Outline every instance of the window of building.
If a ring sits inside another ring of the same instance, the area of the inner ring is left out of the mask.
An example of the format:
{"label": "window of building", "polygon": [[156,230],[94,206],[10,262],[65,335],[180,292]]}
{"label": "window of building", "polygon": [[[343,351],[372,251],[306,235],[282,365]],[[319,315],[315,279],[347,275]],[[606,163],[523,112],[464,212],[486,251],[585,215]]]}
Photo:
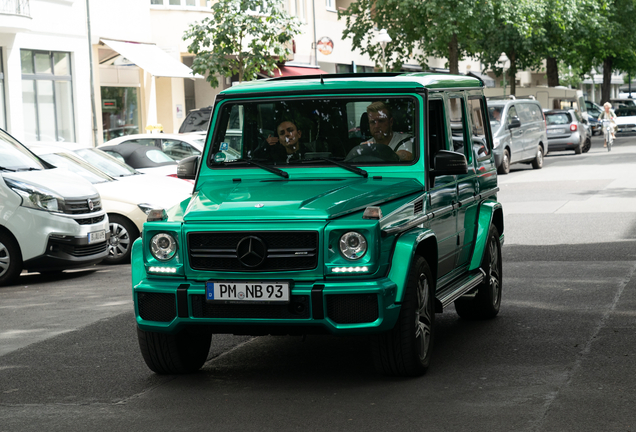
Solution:
{"label": "window of building", "polygon": [[21,50],[22,87],[25,136],[25,141],[75,141],[74,115],[70,53],[45,51]]}
{"label": "window of building", "polygon": [[4,84],[3,61],[2,51],[0,48],[0,128],[6,130],[6,110],[5,97]]}
{"label": "window of building", "polygon": [[210,7],[210,0],[150,0],[150,5],[161,6],[174,6],[195,7]]}
{"label": "window of building", "polygon": [[336,0],[326,0],[326,9],[329,11],[336,11]]}
{"label": "window of building", "polygon": [[291,11],[289,12],[293,15],[294,15],[302,21],[306,21],[306,0],[290,0]]}
{"label": "window of building", "polygon": [[354,64],[336,64],[336,73],[370,73],[374,72],[374,66],[369,66],[355,65],[355,72],[354,69]]}

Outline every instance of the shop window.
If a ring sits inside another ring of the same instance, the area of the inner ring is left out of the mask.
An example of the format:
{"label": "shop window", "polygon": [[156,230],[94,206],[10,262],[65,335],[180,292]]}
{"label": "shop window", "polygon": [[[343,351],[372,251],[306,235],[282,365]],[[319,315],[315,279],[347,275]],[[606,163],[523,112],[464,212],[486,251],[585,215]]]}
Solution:
{"label": "shop window", "polygon": [[140,133],[139,124],[139,112],[138,89],[135,87],[101,87],[102,111],[103,138],[105,142],[121,136]]}
{"label": "shop window", "polygon": [[45,51],[21,50],[22,89],[25,136],[25,141],[75,141],[74,113],[70,53]]}
{"label": "shop window", "polygon": [[336,11],[336,0],[326,0],[326,9],[329,11]]}

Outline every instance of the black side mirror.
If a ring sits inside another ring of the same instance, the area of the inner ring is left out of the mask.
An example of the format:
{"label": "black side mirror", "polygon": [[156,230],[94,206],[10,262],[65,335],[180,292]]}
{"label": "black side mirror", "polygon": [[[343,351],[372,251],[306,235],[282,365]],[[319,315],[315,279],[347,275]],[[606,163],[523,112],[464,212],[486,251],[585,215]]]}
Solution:
{"label": "black side mirror", "polygon": [[451,175],[460,175],[468,173],[468,169],[466,157],[461,153],[445,150],[439,150],[434,157],[434,169],[432,172],[434,176]]}
{"label": "black side mirror", "polygon": [[518,117],[512,117],[508,123],[508,129],[512,129],[521,127],[521,123]]}
{"label": "black side mirror", "polygon": [[199,162],[201,157],[197,155],[185,158],[178,162],[177,171],[177,177],[181,179],[191,180],[195,180],[198,169]]}

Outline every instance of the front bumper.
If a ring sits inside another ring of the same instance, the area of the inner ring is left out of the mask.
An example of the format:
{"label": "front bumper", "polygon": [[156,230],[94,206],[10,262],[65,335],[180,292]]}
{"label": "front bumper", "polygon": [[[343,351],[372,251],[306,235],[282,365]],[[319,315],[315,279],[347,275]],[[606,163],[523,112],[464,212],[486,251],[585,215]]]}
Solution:
{"label": "front bumper", "polygon": [[60,235],[51,235],[48,240],[44,254],[25,261],[23,267],[31,271],[54,270],[68,269],[88,266],[101,262],[108,254],[108,241],[111,233],[107,230],[105,234],[106,238],[105,241],[89,245],[87,237],[79,237]]}
{"label": "front bumper", "polygon": [[249,303],[231,304],[207,302],[205,298],[205,282],[176,279],[173,283],[168,279],[156,280],[143,280],[133,287],[137,323],[141,330],[174,333],[189,325],[209,325],[215,333],[246,334],[256,335],[267,334],[303,334],[312,333],[345,334],[378,333],[394,328],[401,307],[395,301],[398,286],[389,279],[332,281],[296,282],[292,288],[290,302],[283,304],[267,304]]}

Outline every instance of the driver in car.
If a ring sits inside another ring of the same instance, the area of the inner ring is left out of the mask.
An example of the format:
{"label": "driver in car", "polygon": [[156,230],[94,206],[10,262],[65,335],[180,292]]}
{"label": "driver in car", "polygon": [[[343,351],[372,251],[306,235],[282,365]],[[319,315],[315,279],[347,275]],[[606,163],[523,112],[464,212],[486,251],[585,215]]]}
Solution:
{"label": "driver in car", "polygon": [[413,137],[411,134],[396,132],[393,131],[393,117],[390,109],[384,102],[376,101],[369,105],[367,109],[370,131],[373,138],[355,147],[350,151],[345,160],[349,160],[354,158],[367,152],[364,146],[383,145],[387,145],[398,156],[400,161],[411,161],[413,158]]}

